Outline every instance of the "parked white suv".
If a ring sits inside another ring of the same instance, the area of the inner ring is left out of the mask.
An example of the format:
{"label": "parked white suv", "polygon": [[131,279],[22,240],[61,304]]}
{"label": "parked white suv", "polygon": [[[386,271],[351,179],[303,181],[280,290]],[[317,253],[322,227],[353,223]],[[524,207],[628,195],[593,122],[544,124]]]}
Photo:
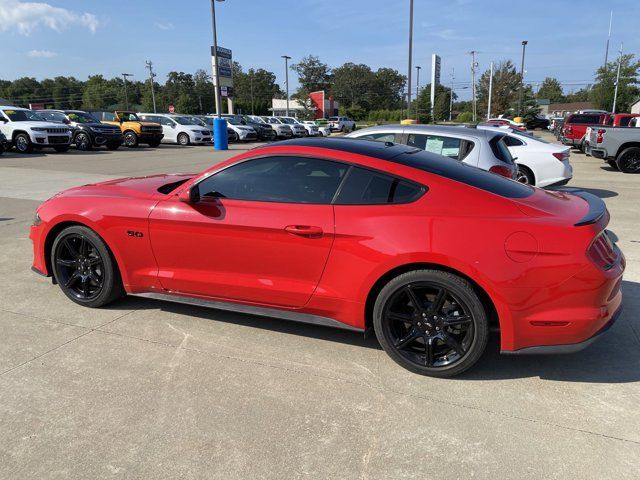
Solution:
{"label": "parked white suv", "polygon": [[0,130],[19,153],[30,153],[36,148],[53,148],[58,152],[65,152],[70,148],[71,140],[71,129],[64,125],[47,121],[35,112],[27,109],[9,106],[0,106]]}
{"label": "parked white suv", "polygon": [[301,125],[307,130],[308,136],[321,136],[318,125],[313,121],[301,121],[296,119],[297,122]]}
{"label": "parked white suv", "polygon": [[162,139],[162,143],[176,143],[180,145],[186,146],[190,144],[211,144],[212,140],[212,131],[187,116],[169,114],[139,113],[138,117],[143,121],[159,123],[162,127],[164,135]]}
{"label": "parked white suv", "polygon": [[328,121],[331,131],[340,131],[346,133],[351,132],[355,129],[356,123],[352,120],[347,117],[337,116],[329,117]]}
{"label": "parked white suv", "polygon": [[288,125],[292,129],[293,136],[297,137],[301,137],[308,136],[307,129],[294,118],[293,117],[279,116],[277,118],[284,124]]}

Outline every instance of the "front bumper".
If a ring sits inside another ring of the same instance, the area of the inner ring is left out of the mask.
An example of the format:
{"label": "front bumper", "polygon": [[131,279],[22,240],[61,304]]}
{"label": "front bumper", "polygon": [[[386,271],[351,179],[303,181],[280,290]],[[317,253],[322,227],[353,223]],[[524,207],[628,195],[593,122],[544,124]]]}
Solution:
{"label": "front bumper", "polygon": [[121,145],[124,141],[124,137],[121,132],[113,133],[100,133],[94,132],[94,145],[116,144],[117,143]]}
{"label": "front bumper", "polygon": [[240,141],[241,140],[242,141],[257,140],[257,134],[254,132],[250,132],[242,131],[238,133]]}
{"label": "front bumper", "polygon": [[139,142],[142,143],[158,143],[164,138],[164,134],[142,132],[139,136]]}
{"label": "front bumper", "polygon": [[46,147],[66,146],[70,145],[72,140],[71,135],[49,134],[37,134],[33,136],[33,145],[37,147],[39,146],[41,147],[48,146]]}

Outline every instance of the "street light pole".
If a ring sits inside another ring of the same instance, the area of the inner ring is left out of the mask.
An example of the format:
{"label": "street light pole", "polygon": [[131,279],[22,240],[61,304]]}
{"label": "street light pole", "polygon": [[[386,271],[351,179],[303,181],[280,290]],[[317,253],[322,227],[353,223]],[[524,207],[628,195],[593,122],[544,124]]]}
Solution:
{"label": "street light pole", "polygon": [[418,120],[419,112],[418,104],[419,94],[419,90],[420,86],[419,85],[419,81],[420,71],[422,67],[420,66],[416,66],[417,75],[416,82],[416,120]]}
{"label": "street light pole", "polygon": [[454,68],[452,68],[451,75],[451,79],[450,96],[449,115],[449,121],[452,121],[452,116],[453,96],[453,82],[455,77],[454,76]]}
{"label": "street light pole", "polygon": [[488,101],[487,114],[487,119],[491,118],[491,112],[492,92],[493,72],[494,68],[494,64],[495,63],[491,62],[490,67],[489,89]]}
{"label": "street light pole", "polygon": [[616,79],[615,86],[613,103],[612,112],[614,115],[616,112],[616,105],[617,101],[618,89],[620,78],[621,67],[623,51],[623,44],[621,43],[620,51],[619,52],[620,54],[618,64]]}
{"label": "street light pole", "polygon": [[409,35],[408,58],[408,68],[407,83],[408,87],[407,94],[407,118],[410,114],[411,90],[411,85],[412,63],[412,52],[413,30],[413,7],[414,3],[413,0],[410,0],[409,26]]}
{"label": "street light pole", "polygon": [[124,80],[125,100],[125,109],[128,110],[129,108],[128,101],[127,82],[127,77],[133,76],[133,74],[123,73],[122,74]]}
{"label": "street light pole", "polygon": [[468,53],[470,53],[472,59],[471,62],[472,84],[472,94],[473,116],[473,122],[476,122],[477,114],[476,92],[475,75],[477,64],[475,60],[475,53],[479,53],[474,50]]}
{"label": "street light pole", "polygon": [[522,101],[524,85],[524,68],[525,56],[526,46],[528,42],[525,39],[522,43],[522,48],[521,71],[521,82],[519,95],[518,108],[518,116],[522,116]]}
{"label": "street light pole", "polygon": [[251,105],[251,112],[253,116],[254,114],[254,104],[253,85],[253,78],[254,70],[252,69],[250,69],[250,85]]}
{"label": "street light pole", "polygon": [[289,114],[289,93],[288,72],[288,60],[292,57],[285,55],[280,56],[285,60],[285,73],[286,95],[286,115],[288,118]]}
{"label": "street light pole", "polygon": [[216,117],[213,122],[213,127],[214,149],[219,150],[228,150],[228,140],[226,122],[221,115],[220,81],[217,36],[215,2],[225,0],[211,0],[212,25],[213,37],[213,50],[214,62],[213,69],[214,95],[216,107]]}

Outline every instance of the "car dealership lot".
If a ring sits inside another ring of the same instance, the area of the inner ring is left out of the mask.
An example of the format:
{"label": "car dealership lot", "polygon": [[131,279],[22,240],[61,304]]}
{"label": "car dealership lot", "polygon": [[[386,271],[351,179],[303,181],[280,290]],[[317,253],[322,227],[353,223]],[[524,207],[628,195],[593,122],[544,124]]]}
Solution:
{"label": "car dealership lot", "polygon": [[609,333],[584,352],[569,356],[529,357],[499,356],[494,338],[483,359],[470,371],[455,379],[442,380],[414,375],[394,364],[372,338],[364,340],[359,334],[132,297],[100,310],[87,310],[69,301],[51,282],[30,272],[31,252],[28,228],[38,203],[61,189],[81,183],[164,172],[196,171],[253,145],[233,145],[229,153],[214,153],[210,147],[172,147],[25,156],[6,154],[0,157],[0,443],[0,478],[220,478],[245,477],[396,478],[414,476],[448,478],[637,478],[640,462],[640,246],[638,176],[611,171],[603,162],[572,151],[574,174],[570,187],[581,187],[604,198],[613,216],[609,228],[617,234],[628,262],[624,285],[625,311]]}

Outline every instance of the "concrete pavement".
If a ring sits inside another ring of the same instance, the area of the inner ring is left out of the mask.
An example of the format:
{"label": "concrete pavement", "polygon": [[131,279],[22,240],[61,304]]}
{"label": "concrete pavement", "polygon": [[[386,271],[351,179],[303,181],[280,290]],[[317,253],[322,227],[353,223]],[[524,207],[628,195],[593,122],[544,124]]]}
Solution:
{"label": "concrete pavement", "polygon": [[50,282],[29,272],[32,252],[27,230],[38,202],[70,184],[116,177],[172,171],[197,171],[234,153],[215,153],[207,147],[163,147],[130,151],[36,155],[32,157],[7,154],[0,157],[0,443],[0,478],[300,478],[637,478],[640,468],[640,280],[639,177],[611,171],[600,161],[572,152],[575,177],[570,186],[582,187],[604,198],[612,214],[611,229],[617,233],[628,263],[624,286],[626,310],[612,330],[589,349],[571,356],[527,357],[499,356],[495,337],[478,365],[471,372],[450,381],[423,377],[406,372],[390,360],[375,341],[350,332],[130,297],[105,309],[91,310],[74,305]]}

